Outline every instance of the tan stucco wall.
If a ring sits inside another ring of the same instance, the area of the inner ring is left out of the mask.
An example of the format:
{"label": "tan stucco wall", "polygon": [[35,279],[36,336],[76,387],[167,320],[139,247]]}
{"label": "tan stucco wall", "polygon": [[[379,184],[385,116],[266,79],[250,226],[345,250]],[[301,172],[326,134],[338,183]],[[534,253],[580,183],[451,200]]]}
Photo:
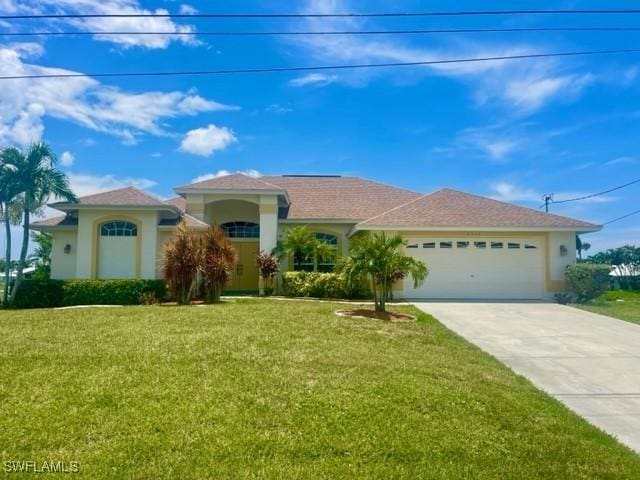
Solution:
{"label": "tan stucco wall", "polygon": [[[76,270],[77,238],[77,229],[71,230],[61,230],[53,232],[52,237],[51,274],[51,278],[58,279],[70,279],[75,278]],[[64,251],[65,244],[71,246],[70,252],[66,255]]]}
{"label": "tan stucco wall", "polygon": [[159,230],[157,234],[157,241],[156,250],[157,254],[156,261],[156,278],[162,278],[162,274],[161,270],[162,266],[162,254],[165,243],[170,239],[173,234],[173,229],[171,230]]}
{"label": "tan stucco wall", "polygon": [[210,224],[215,224],[220,225],[227,222],[238,221],[244,221],[248,222],[259,223],[259,205],[245,201],[226,200],[216,202],[207,204],[204,210],[204,221]]}
{"label": "tan stucco wall", "polygon": [[98,232],[98,227],[103,221],[116,220],[120,219],[133,221],[138,224],[139,254],[136,259],[139,264],[137,269],[141,278],[156,278],[157,230],[157,223],[158,215],[156,211],[114,210],[80,210],[78,216],[78,241],[76,271],[75,278],[95,278],[97,274],[97,253],[99,237]]}
{"label": "tan stucco wall", "polygon": [[[550,232],[548,236],[548,249],[547,256],[548,260],[547,285],[547,292],[554,292],[563,291],[566,289],[565,274],[566,266],[576,262],[576,251],[575,232]],[[567,251],[566,255],[561,255],[561,246],[566,247]]]}

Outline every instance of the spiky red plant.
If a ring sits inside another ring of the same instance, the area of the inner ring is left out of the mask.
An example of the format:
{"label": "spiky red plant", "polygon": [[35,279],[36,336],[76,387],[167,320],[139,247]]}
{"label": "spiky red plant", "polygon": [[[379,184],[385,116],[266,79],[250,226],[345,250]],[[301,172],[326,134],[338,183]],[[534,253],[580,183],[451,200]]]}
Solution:
{"label": "spiky red plant", "polygon": [[230,241],[226,237],[222,229],[213,224],[201,238],[201,255],[200,270],[204,287],[205,299],[208,303],[215,303],[219,302],[223,287],[228,283],[231,278],[232,271],[237,261],[238,257],[237,251]]}
{"label": "spiky red plant", "polygon": [[274,255],[270,255],[263,251],[257,255],[256,260],[260,275],[264,282],[263,288],[266,295],[270,295],[275,290],[275,279],[278,272],[278,261]]}
{"label": "spiky red plant", "polygon": [[200,242],[197,235],[189,231],[182,221],[178,226],[173,236],[166,244],[163,250],[162,257],[162,268],[163,276],[168,285],[173,297],[180,304],[189,304],[195,291],[198,269],[200,262]]}

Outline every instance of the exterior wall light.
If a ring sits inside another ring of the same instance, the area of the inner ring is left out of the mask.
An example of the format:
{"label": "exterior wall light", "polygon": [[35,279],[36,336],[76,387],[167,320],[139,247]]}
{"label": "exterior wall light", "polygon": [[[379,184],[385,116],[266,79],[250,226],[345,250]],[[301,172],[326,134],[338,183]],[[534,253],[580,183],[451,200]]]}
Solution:
{"label": "exterior wall light", "polygon": [[71,246],[70,244],[66,244],[64,247],[64,250],[63,250],[65,254],[69,254],[71,251]]}
{"label": "exterior wall light", "polygon": [[566,246],[561,244],[559,248],[560,256],[565,256],[568,254],[568,250]]}

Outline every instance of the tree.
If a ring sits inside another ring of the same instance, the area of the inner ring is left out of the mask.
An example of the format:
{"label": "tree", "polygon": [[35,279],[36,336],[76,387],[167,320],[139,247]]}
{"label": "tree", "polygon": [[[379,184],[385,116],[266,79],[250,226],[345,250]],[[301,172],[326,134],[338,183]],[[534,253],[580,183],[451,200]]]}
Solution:
{"label": "tree", "polygon": [[275,288],[274,283],[278,270],[278,263],[276,257],[268,254],[263,251],[257,255],[256,260],[260,276],[263,280],[263,290],[266,295],[271,295]]}
{"label": "tree", "polygon": [[410,276],[414,283],[414,289],[423,283],[428,274],[428,268],[424,263],[404,254],[401,249],[407,242],[398,235],[388,236],[384,233],[364,233],[352,237],[349,257],[339,264],[341,273],[346,276],[348,282],[366,275],[371,282],[376,311],[386,312],[386,302],[390,296],[394,283]]}
{"label": "tree", "polygon": [[587,251],[591,248],[591,244],[586,242],[583,242],[579,235],[576,235],[576,250],[578,254],[578,259],[582,261],[582,253]]}
{"label": "tree", "polygon": [[72,203],[77,200],[71,189],[69,181],[66,175],[56,168],[57,159],[55,154],[47,143],[33,143],[24,153],[14,147],[9,147],[3,151],[3,159],[10,167],[12,171],[11,175],[16,183],[16,187],[20,193],[20,200],[22,204],[23,236],[15,282],[11,292],[10,303],[14,300],[23,277],[23,272],[26,262],[29,238],[30,216],[37,213],[44,207],[52,196]]}
{"label": "tree", "polygon": [[5,225],[6,248],[5,253],[5,258],[2,265],[2,270],[4,274],[2,304],[7,305],[9,298],[9,277],[11,269],[15,267],[11,259],[12,255],[11,248],[11,225],[19,225],[20,221],[21,213],[19,200],[20,188],[16,175],[15,158],[15,151],[8,149],[3,149],[0,153],[0,212],[1,220]]}
{"label": "tree", "polygon": [[200,240],[199,270],[202,276],[205,295],[205,300],[209,303],[218,303],[224,286],[228,283],[231,277],[232,270],[237,261],[238,257],[237,251],[233,245],[228,239],[221,228],[212,224]]}
{"label": "tree", "polygon": [[286,231],[284,237],[275,249],[280,258],[288,256],[292,257],[294,265],[310,260],[313,264],[313,271],[317,271],[321,261],[335,258],[336,254],[336,248],[332,245],[330,245],[317,238],[313,232],[309,231],[305,225],[292,228]]}
{"label": "tree", "polygon": [[45,232],[31,232],[31,239],[36,245],[34,252],[28,260],[35,264],[36,270],[33,276],[39,279],[47,279],[50,277],[51,265],[52,243],[52,235]]}
{"label": "tree", "polygon": [[166,243],[162,253],[162,270],[164,279],[168,284],[173,296],[180,305],[189,304],[195,291],[198,272],[198,267],[200,263],[200,249],[199,240],[195,234],[188,230],[185,223],[181,222],[177,227],[175,232],[171,239]]}

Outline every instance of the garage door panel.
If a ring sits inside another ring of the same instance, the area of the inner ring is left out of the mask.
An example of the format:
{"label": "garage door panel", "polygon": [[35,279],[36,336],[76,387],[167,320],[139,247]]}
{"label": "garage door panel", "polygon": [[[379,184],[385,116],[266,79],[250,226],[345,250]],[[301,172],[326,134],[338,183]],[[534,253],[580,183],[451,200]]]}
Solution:
{"label": "garage door panel", "polygon": [[[460,298],[529,299],[542,298],[544,267],[542,249],[538,244],[537,239],[525,238],[511,239],[489,238],[474,238],[435,239],[431,238],[419,239],[418,248],[405,250],[408,254],[426,263],[430,272],[424,285],[415,290],[409,278],[404,283],[405,298]],[[443,243],[445,247],[450,244],[452,248],[440,248]],[[432,245],[436,248],[423,248]]]}

